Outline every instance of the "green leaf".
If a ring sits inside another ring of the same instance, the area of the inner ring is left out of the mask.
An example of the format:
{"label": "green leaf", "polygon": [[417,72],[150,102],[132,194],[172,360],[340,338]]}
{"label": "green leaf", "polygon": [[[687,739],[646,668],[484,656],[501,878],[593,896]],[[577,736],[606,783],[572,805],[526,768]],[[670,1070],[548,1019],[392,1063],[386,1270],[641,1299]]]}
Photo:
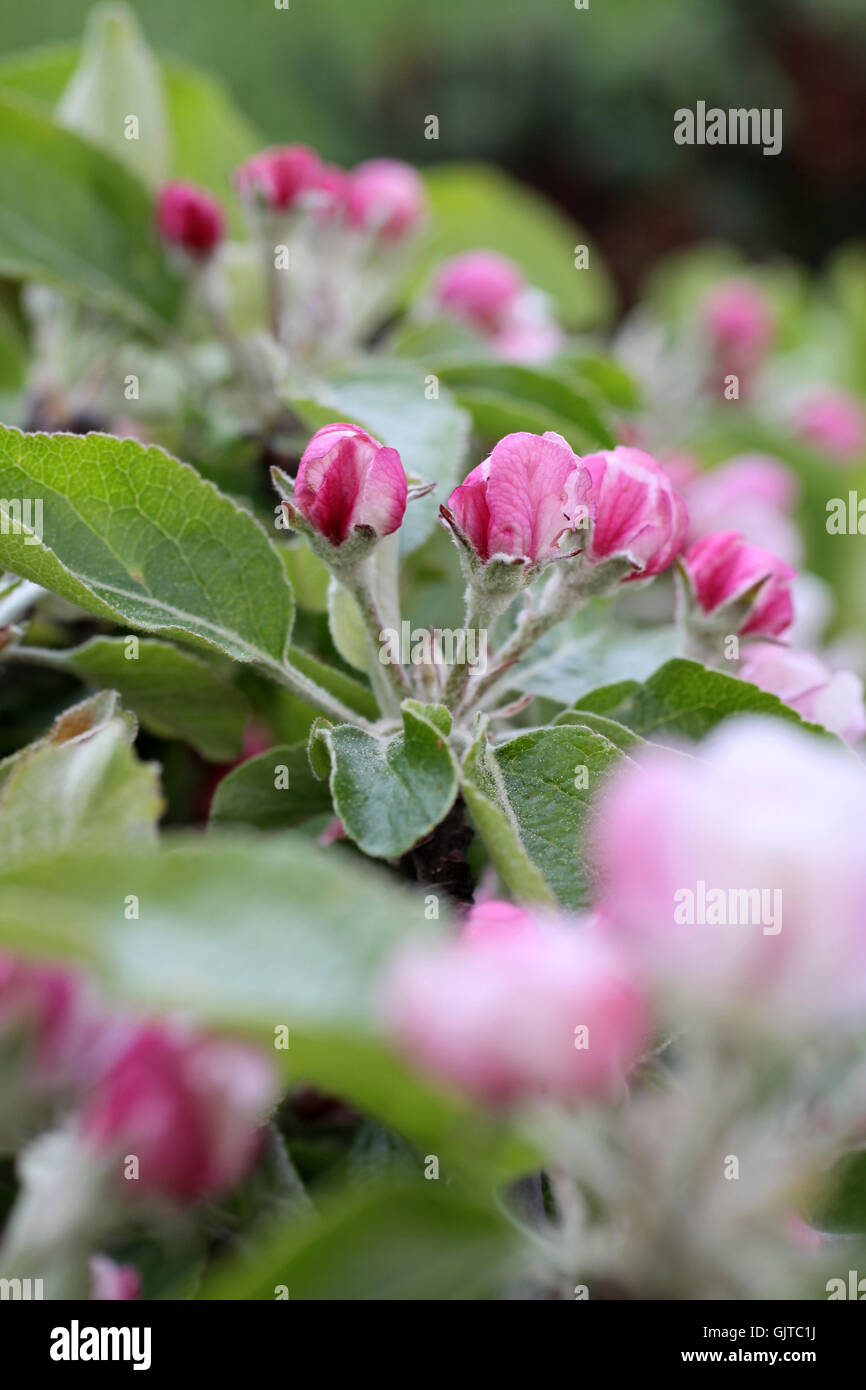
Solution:
{"label": "green leaf", "polygon": [[245,724],[251,709],[242,693],[210,664],[172,644],[155,639],[97,636],[77,647],[60,650],[33,650],[25,646],[15,650],[18,657],[70,673],[91,686],[118,691],[125,706],[135,711],[143,726],[158,737],[184,740],[205,758],[215,762],[231,761],[241,753]]}
{"label": "green leaf", "polygon": [[472,247],[490,248],[516,260],[531,283],[551,295],[562,318],[569,327],[584,328],[608,322],[613,315],[614,293],[596,247],[590,247],[589,269],[575,269],[575,246],[589,243],[582,230],[547,200],[504,173],[480,164],[445,164],[435,167],[425,175],[432,206],[433,231],[418,278],[424,282],[437,262]]}
{"label": "green leaf", "polygon": [[[553,722],[554,726],[569,725],[580,725],[600,734],[616,745],[623,752],[636,745],[647,746],[647,742],[631,729],[612,719],[581,708],[563,711]],[[628,689],[628,683],[624,683],[622,688]]]}
{"label": "green leaf", "polygon": [[[97,145],[154,187],[167,180],[171,172],[171,141],[159,64],[144,40],[133,11],[123,6],[97,6],[88,15],[79,63],[59,101],[55,117],[60,125]],[[130,139],[126,123],[131,114],[138,122],[137,133]]]}
{"label": "green leaf", "polygon": [[312,612],[326,613],[328,605],[327,596],[330,576],[324,562],[310,551],[304,543],[291,545],[283,544],[279,548],[298,606]]}
{"label": "green leaf", "polygon": [[624,682],[594,691],[579,699],[578,713],[585,709],[614,720],[638,734],[662,741],[666,738],[700,740],[725,719],[733,715],[751,713],[770,715],[797,723],[817,732],[824,732],[815,725],[807,724],[776,696],[740,679],[707,668],[699,663],[678,658],[668,662],[643,683]]}
{"label": "green leaf", "polygon": [[0,763],[0,863],[6,864],[69,845],[151,839],[162,806],[156,765],[140,763],[132,748],[137,726],[120,708],[115,692],[103,692],[64,712],[44,737]]}
{"label": "green leaf", "polygon": [[256,662],[272,671],[283,666],[292,622],[292,596],[280,555],[255,519],[185,465],[157,448],[105,435],[28,435],[0,427],[0,497],[43,499],[43,531],[37,544],[18,527],[0,535],[0,561],[13,572],[36,582],[98,616],[123,621],[146,630],[205,643],[242,662]]}
{"label": "green leaf", "polygon": [[220,780],[211,804],[210,824],[217,828],[245,825],[267,830],[291,828],[332,809],[328,786],[313,775],[304,743],[295,746],[277,745],[257,756],[247,759]]}
{"label": "green leaf", "polygon": [[642,394],[637,384],[625,368],[613,358],[592,354],[579,349],[565,352],[556,358],[556,367],[558,372],[577,381],[590,382],[608,404],[617,410],[632,411],[640,409],[643,404]]}
{"label": "green leaf", "polygon": [[815,1210],[809,1212],[807,1220],[821,1231],[842,1234],[866,1233],[866,1150],[859,1150],[847,1155],[836,1164],[827,1178],[825,1191]]}
{"label": "green leaf", "polygon": [[406,472],[438,483],[437,493],[410,502],[399,533],[401,550],[405,553],[419,545],[434,527],[439,504],[461,478],[469,437],[469,418],[446,389],[440,389],[438,399],[428,399],[425,393],[425,368],[404,362],[372,360],[331,375],[327,381],[298,383],[287,399],[312,431],[330,422],[343,420],[362,425],[383,444],[398,449]]}
{"label": "green leaf", "polygon": [[502,787],[513,819],[526,852],[543,874],[548,885],[562,906],[573,909],[588,907],[592,896],[591,870],[583,843],[590,806],[603,780],[624,756],[612,741],[584,726],[563,726],[531,731],[520,735],[487,752],[490,773]]}
{"label": "green leaf", "polygon": [[239,164],[267,143],[234,103],[228,91],[213,76],[186,65],[167,60],[161,65],[174,147],[173,173],[176,178],[187,179],[209,189],[227,209],[232,229],[236,236],[246,232],[246,225],[234,187],[234,173]]}
{"label": "green leaf", "polygon": [[576,634],[571,636],[561,632],[534,648],[526,659],[507,674],[507,689],[527,692],[568,705],[576,704],[601,683],[617,682],[629,678],[644,679],[677,651],[680,639],[673,625],[630,629],[607,623],[598,624],[596,615],[590,611],[587,617],[597,625],[584,632],[579,631],[579,618]]}
{"label": "green leaf", "polygon": [[561,434],[578,453],[587,453],[602,448],[612,448],[616,440],[599,413],[592,391],[580,390],[553,371],[501,363],[467,363],[435,364],[433,368],[453,392],[459,404],[470,412],[476,430],[485,438],[497,440],[506,434],[522,430],[540,434],[550,430]]}
{"label": "green leaf", "polygon": [[501,1293],[517,1234],[492,1205],[435,1182],[425,1182],[420,1172],[417,1179],[365,1185],[326,1203],[318,1216],[280,1228],[240,1257],[225,1263],[204,1286],[200,1298],[211,1300],[274,1300],[282,1285],[291,1301],[330,1300],[374,1301],[473,1300],[492,1298]]}
{"label": "green leaf", "polygon": [[70,132],[56,127],[39,106],[6,91],[0,94],[0,166],[4,171],[0,190],[0,273],[14,279],[45,281],[80,299],[87,299],[126,318],[150,334],[163,337],[175,317],[181,298],[182,284],[169,271],[154,229],[152,203],[144,187],[125,167]]}
{"label": "green leaf", "polygon": [[503,881],[517,899],[525,903],[555,906],[556,900],[541,871],[529,856],[521,838],[520,830],[494,757],[487,744],[486,731],[482,730],[466,756],[461,771],[461,786],[463,795],[475,825]]}
{"label": "green leaf", "polygon": [[[291,667],[320,688],[332,694],[361,716],[375,720],[379,714],[378,704],[370,688],[344,672],[291,645],[288,652],[288,662]],[[277,695],[291,697],[288,692],[278,691]],[[313,717],[318,713],[313,709]]]}
{"label": "green leaf", "polygon": [[335,809],[348,832],[365,852],[376,857],[393,857],[406,852],[445,817],[457,793],[457,769],[441,719],[447,712],[408,699],[402,705],[403,733],[386,736],[371,735],[347,725],[332,729],[321,727],[319,735],[331,755],[331,788]]}
{"label": "green leaf", "polygon": [[439,709],[407,699],[402,706],[403,732],[384,736],[374,735],[348,725],[322,729],[319,736],[329,749],[332,765],[330,783],[335,812],[350,836],[367,855],[390,859],[406,852],[437,825],[450,810],[458,791],[458,769],[441,724]]}
{"label": "green leaf", "polygon": [[[233,172],[242,161],[264,145],[264,139],[235,104],[223,85],[209,74],[170,59],[159,62],[170,137],[173,177],[191,180],[211,190],[227,208],[233,232],[239,236],[246,227],[233,184]],[[61,44],[7,55],[0,63],[0,86],[43,104],[48,119],[79,62],[80,46],[75,44]]]}
{"label": "green leaf", "polygon": [[332,577],[328,589],[328,607],[329,629],[336,650],[346,663],[363,672],[367,672],[370,666],[372,652],[368,632],[355,599],[342,584]]}

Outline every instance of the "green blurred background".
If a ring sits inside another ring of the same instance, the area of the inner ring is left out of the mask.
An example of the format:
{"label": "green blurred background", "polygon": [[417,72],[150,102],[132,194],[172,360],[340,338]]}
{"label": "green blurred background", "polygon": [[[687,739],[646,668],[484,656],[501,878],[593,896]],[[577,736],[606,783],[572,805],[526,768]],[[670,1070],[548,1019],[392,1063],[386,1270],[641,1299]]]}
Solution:
{"label": "green blurred background", "polygon": [[[291,0],[286,11],[267,0],[132,0],[148,40],[160,53],[213,71],[267,140],[305,140],[341,164],[382,153],[426,163],[453,158],[489,159],[549,194],[597,240],[627,304],[650,266],[663,254],[708,236],[731,240],[752,256],[783,252],[815,265],[836,245],[863,233],[866,202],[866,2],[860,0],[592,0],[584,11],[568,0]],[[673,111],[701,99],[718,106],[783,107],[785,144],[780,157],[764,157],[758,147],[678,147],[673,142]],[[0,55],[79,38],[90,4],[85,0],[1,1]],[[424,139],[425,116],[439,117],[439,140]]]}

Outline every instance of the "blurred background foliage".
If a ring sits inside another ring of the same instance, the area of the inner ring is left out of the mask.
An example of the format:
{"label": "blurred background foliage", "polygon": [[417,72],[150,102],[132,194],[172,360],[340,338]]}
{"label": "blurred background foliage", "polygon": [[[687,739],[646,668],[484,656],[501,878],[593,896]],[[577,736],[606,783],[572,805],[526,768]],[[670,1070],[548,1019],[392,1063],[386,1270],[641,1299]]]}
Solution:
{"label": "blurred background foliage", "polygon": [[[410,0],[289,0],[288,10],[277,10],[271,0],[219,0],[178,6],[177,0],[133,0],[147,39],[160,54],[214,73],[265,140],[304,140],[344,165],[381,152],[423,164],[461,158],[496,163],[552,196],[598,243],[627,304],[634,298],[648,268],[664,253],[709,237],[733,241],[751,256],[782,252],[815,266],[831,247],[860,234],[866,194],[866,8],[861,0],[595,0],[579,11],[570,0],[414,3]],[[710,104],[784,107],[784,150],[779,157],[765,157],[754,147],[677,147],[672,140],[673,110],[700,99]],[[84,0],[45,0],[29,7],[4,0],[0,60],[43,45],[77,41],[91,5]],[[425,140],[424,121],[430,113],[439,117],[439,140]]]}

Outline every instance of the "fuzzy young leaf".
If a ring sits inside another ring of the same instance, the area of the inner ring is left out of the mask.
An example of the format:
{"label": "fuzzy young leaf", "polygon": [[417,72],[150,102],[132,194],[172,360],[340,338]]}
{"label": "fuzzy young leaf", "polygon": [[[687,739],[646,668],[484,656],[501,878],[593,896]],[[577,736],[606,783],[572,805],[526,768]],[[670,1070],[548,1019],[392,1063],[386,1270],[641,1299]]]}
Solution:
{"label": "fuzzy young leaf", "polygon": [[332,766],[330,782],[334,808],[349,834],[365,853],[384,859],[401,855],[431,831],[450,810],[458,791],[458,771],[437,708],[406,700],[402,705],[403,732],[381,737],[347,725],[322,730],[320,735],[330,751]]}
{"label": "fuzzy young leaf", "polygon": [[331,799],[328,785],[314,776],[304,743],[295,746],[278,745],[257,756],[247,759],[225,776],[218,785],[210,808],[210,824],[216,828],[245,825],[267,830],[290,828],[301,824],[309,818],[330,811]]}
{"label": "fuzzy young leaf", "polygon": [[[723,720],[734,715],[751,713],[775,716],[796,723],[804,724],[799,715],[776,696],[740,679],[709,669],[696,662],[678,658],[668,662],[643,683],[631,681],[600,688],[582,697],[577,706],[578,714],[584,710],[612,719],[637,734],[659,740],[700,740]],[[818,726],[805,724],[807,728],[818,730]]]}

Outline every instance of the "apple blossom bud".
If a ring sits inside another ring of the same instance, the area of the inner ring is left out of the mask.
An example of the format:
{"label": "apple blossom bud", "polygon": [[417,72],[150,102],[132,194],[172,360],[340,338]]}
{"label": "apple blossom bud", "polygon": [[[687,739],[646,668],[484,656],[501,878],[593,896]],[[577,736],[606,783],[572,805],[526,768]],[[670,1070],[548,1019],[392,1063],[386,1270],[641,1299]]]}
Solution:
{"label": "apple blossom bud", "polygon": [[85,1143],[103,1157],[114,1155],[119,1163],[127,1154],[137,1157],[140,1188],[179,1200],[195,1200],[234,1185],[254,1161],[259,1148],[261,1127],[274,1098],[275,1075],[267,1058],[257,1050],[237,1043],[188,1034],[173,1026],[149,1023],[137,1028],[123,1051],[91,1093],[81,1117],[81,1132]]}
{"label": "apple blossom bud", "polygon": [[433,283],[430,296],[432,307],[438,312],[459,319],[485,337],[497,356],[504,360],[528,364],[548,361],[564,345],[564,335],[552,316],[547,296],[527,284],[519,267],[509,259],[493,251],[479,250],[464,253],[445,262],[439,269]]}
{"label": "apple blossom bud", "polygon": [[850,462],[859,458],[866,449],[866,409],[856,397],[844,391],[827,390],[816,393],[804,401],[796,417],[796,428],[801,437],[840,462]]}
{"label": "apple blossom bud", "polygon": [[105,1255],[93,1255],[88,1262],[91,1280],[91,1300],[103,1301],[133,1300],[140,1297],[142,1285],[141,1277],[136,1267],[129,1265],[120,1265]]}
{"label": "apple blossom bud", "polygon": [[689,545],[710,532],[734,530],[742,533],[746,540],[763,546],[791,564],[798,563],[802,547],[798,530],[789,517],[798,500],[799,484],[794,472],[778,459],[765,454],[748,454],[733,458],[711,470],[697,474],[681,490],[687,502],[690,520],[688,538]]}
{"label": "apple blossom bud", "polygon": [[590,513],[590,479],[581,462],[563,437],[550,431],[541,436],[521,431],[502,438],[484,462],[475,467],[451,494],[442,515],[457,537],[469,547],[475,560],[485,566],[498,557],[539,569],[559,555],[558,544],[565,533],[586,527]]}
{"label": "apple blossom bud", "polygon": [[526,913],[490,902],[470,913],[463,935],[456,941],[406,949],[395,959],[385,980],[384,1015],[399,1046],[423,1069],[491,1104],[510,1104],[545,1093],[571,1100],[604,1097],[616,1089],[639,1057],[648,1038],[649,1017],[645,999],[618,952],[577,924],[542,918],[536,925]]}
{"label": "apple blossom bud", "polygon": [[347,218],[351,226],[372,232],[394,242],[417,230],[426,215],[427,199],[423,181],[411,165],[398,160],[379,158],[364,162],[349,173],[346,191]]}
{"label": "apple blossom bud", "polygon": [[726,723],[700,746],[700,759],[656,751],[612,775],[599,798],[593,838],[608,937],[630,952],[637,967],[699,1018],[709,1008],[775,1028],[862,1026],[866,1015],[866,859],[862,851],[862,827],[866,818],[866,783],[861,766],[842,747],[778,720],[751,717]]}
{"label": "apple blossom bud", "polygon": [[618,446],[612,450],[584,456],[582,462],[590,476],[596,515],[584,556],[588,565],[599,566],[611,561],[626,561],[633,571],[625,579],[642,579],[656,575],[671,565],[682,547],[688,522],[687,508],[664,469],[645,451],[625,446]]}
{"label": "apple blossom bud", "polygon": [[695,542],[683,557],[693,599],[700,613],[718,619],[720,624],[742,635],[778,636],[785,632],[793,620],[793,606],[789,584],[796,574],[792,567],[770,552],[748,543],[735,531],[713,533]]}
{"label": "apple blossom bud", "polygon": [[711,290],[701,305],[701,320],[704,331],[723,370],[750,372],[760,364],[771,342],[774,331],[774,320],[769,302],[763,291],[749,281],[736,279],[722,282]]}
{"label": "apple blossom bud", "polygon": [[216,200],[206,191],[186,182],[176,181],[163,186],[158,195],[156,206],[156,221],[158,230],[166,243],[181,249],[193,258],[204,259],[210,256],[224,235],[225,225],[222,211]]}
{"label": "apple blossom bud", "polygon": [[298,469],[291,500],[283,503],[290,524],[305,528],[325,540],[329,551],[367,549],[399,528],[407,506],[408,484],[399,453],[382,445],[358,425],[334,422],[315,433],[304,451]]}
{"label": "apple blossom bud", "polygon": [[808,721],[822,725],[850,744],[857,743],[866,733],[863,681],[852,671],[832,672],[819,657],[809,651],[792,649],[774,642],[750,644],[746,651],[738,673],[741,678],[775,694]]}
{"label": "apple blossom bud", "polygon": [[463,253],[445,262],[439,269],[432,287],[432,301],[438,310],[463,320],[484,333],[495,333],[502,327],[514,302],[526,285],[522,272],[514,262],[492,251],[479,250]]}
{"label": "apple blossom bud", "polygon": [[314,151],[303,145],[292,145],[269,148],[249,158],[235,171],[235,183],[240,194],[248,203],[275,212],[288,212],[316,188],[323,176],[321,161]]}

